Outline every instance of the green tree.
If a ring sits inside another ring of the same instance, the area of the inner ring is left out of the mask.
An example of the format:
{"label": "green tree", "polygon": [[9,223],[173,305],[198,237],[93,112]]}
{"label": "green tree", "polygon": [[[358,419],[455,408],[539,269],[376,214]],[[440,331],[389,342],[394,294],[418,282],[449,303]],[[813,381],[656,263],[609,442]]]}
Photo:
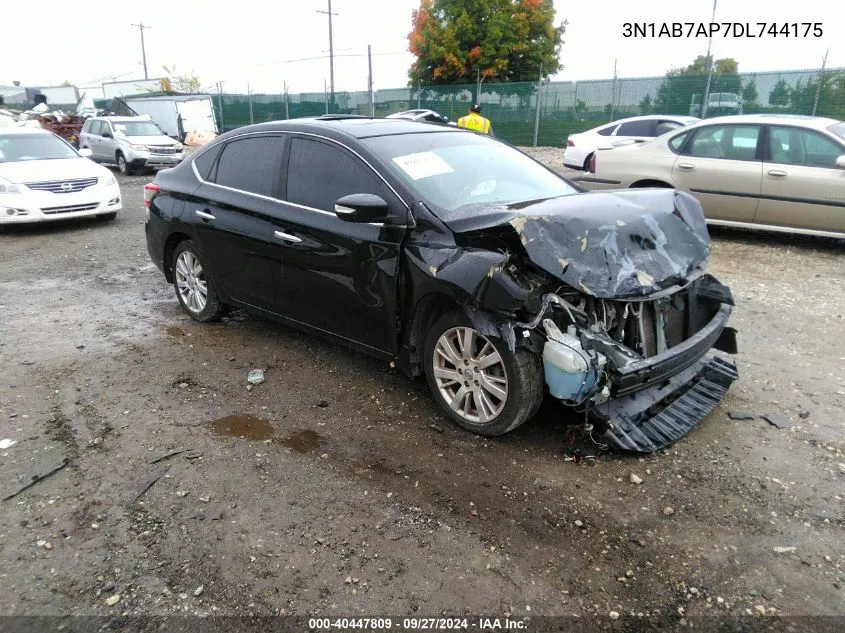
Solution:
{"label": "green tree", "polygon": [[743,107],[743,111],[747,113],[751,110],[755,110],[759,108],[758,99],[758,93],[755,80],[753,79],[742,88]]}
{"label": "green tree", "polygon": [[800,80],[789,93],[789,108],[793,113],[808,115],[812,114],[818,93],[818,103],[815,114],[819,116],[824,116],[839,119],[845,118],[845,72],[826,72],[816,79],[809,79],[805,85]]}
{"label": "green tree", "polygon": [[[655,110],[666,114],[689,115],[694,101],[700,106],[707,83],[707,57],[699,55],[688,67],[668,70],[665,79],[660,86],[655,101]],[[741,78],[738,73],[738,62],[731,58],[723,58],[714,61],[710,89],[710,93],[721,92],[741,93]]]}
{"label": "green tree", "polygon": [[559,55],[566,23],[554,27],[555,12],[552,0],[421,0],[420,7],[412,13],[412,31],[408,34],[409,49],[416,57],[408,72],[410,84],[450,84],[475,83],[480,77],[484,83],[515,82],[537,82],[541,66],[543,76],[553,75],[561,69]]}
{"label": "green tree", "polygon": [[178,74],[175,66],[170,68],[163,66],[162,68],[166,71],[168,75],[162,82],[162,90],[169,92],[187,93],[190,94],[202,92],[202,81],[192,72],[189,74]]}
{"label": "green tree", "polygon": [[640,101],[639,106],[640,114],[644,115],[648,115],[652,113],[653,107],[651,95],[647,95]]}
{"label": "green tree", "polygon": [[768,101],[770,105],[783,107],[789,105],[791,89],[784,79],[779,79],[775,86],[769,95]]}

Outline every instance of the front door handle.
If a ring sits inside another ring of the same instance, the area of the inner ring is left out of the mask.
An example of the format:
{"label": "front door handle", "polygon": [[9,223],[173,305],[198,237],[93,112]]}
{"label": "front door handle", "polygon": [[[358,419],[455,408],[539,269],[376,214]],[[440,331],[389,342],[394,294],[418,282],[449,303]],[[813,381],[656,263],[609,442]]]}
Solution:
{"label": "front door handle", "polygon": [[696,167],[692,164],[688,163],[680,163],[676,166],[681,170],[690,171],[694,169]]}
{"label": "front door handle", "polygon": [[280,231],[275,231],[273,236],[278,239],[295,243],[298,243],[302,241],[301,239],[293,235],[288,234]]}
{"label": "front door handle", "polygon": [[767,172],[769,176],[776,177],[785,177],[788,175],[786,171],[774,169],[772,169]]}
{"label": "front door handle", "polygon": [[198,210],[195,210],[195,215],[205,220],[215,220],[215,216],[207,212],[202,211]]}

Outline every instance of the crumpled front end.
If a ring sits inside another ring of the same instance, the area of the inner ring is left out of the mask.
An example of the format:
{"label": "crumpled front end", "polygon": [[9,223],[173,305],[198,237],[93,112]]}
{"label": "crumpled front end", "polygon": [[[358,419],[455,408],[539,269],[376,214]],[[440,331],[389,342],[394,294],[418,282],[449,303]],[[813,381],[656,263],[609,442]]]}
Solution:
{"label": "crumpled front end", "polygon": [[692,196],[670,190],[644,190],[596,194],[587,194],[488,209],[452,224],[457,247],[409,247],[410,256],[418,275],[427,275],[454,288],[477,332],[503,339],[511,349],[525,347],[542,357],[545,382],[551,395],[584,415],[591,436],[621,450],[649,453],[662,449],[684,436],[719,403],[738,374],[734,364],[714,352],[736,353],[736,332],[727,325],[735,302],[729,289],[705,271],[711,245],[700,205]]}

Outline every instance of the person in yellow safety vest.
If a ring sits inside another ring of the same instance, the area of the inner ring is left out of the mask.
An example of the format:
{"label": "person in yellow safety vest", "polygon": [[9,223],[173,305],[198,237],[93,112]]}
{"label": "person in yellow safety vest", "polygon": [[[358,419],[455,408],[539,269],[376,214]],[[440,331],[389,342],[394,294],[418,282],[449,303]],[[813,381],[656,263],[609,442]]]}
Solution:
{"label": "person in yellow safety vest", "polygon": [[492,134],[491,122],[486,118],[480,115],[481,109],[480,105],[476,104],[471,107],[468,115],[458,119],[457,124],[458,127],[472,130],[486,134]]}

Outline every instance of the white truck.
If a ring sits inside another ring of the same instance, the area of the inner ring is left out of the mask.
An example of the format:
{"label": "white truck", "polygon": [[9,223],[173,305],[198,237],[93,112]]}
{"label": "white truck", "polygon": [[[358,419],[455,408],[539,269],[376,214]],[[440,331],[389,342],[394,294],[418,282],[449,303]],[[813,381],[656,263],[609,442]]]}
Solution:
{"label": "white truck", "polygon": [[138,115],[148,115],[167,135],[180,141],[184,141],[186,136],[190,133],[217,135],[219,131],[211,97],[207,95],[177,95],[141,96],[124,96],[120,99]]}

